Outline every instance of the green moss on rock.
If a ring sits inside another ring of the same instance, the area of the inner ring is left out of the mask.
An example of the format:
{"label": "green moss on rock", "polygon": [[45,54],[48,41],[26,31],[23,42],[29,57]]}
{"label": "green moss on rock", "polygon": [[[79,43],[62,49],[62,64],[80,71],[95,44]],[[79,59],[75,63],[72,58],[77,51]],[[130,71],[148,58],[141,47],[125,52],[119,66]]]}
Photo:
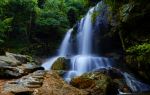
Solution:
{"label": "green moss on rock", "polygon": [[67,59],[66,59],[63,57],[59,57],[53,64],[51,68],[53,70],[67,70],[68,69],[67,66]]}

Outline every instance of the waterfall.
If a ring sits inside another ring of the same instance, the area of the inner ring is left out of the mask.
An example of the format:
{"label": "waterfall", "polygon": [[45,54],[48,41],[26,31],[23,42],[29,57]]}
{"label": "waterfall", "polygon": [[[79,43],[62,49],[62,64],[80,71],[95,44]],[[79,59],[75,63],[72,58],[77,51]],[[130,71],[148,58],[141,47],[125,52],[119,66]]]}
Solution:
{"label": "waterfall", "polygon": [[146,84],[139,81],[140,80],[134,79],[136,78],[131,75],[125,72],[126,73],[123,73],[125,80],[127,84],[130,88],[132,91],[132,92],[136,92],[149,91],[150,87],[150,86]]}
{"label": "waterfall", "polygon": [[58,55],[54,57],[51,58],[42,64],[42,67],[46,68],[44,69],[46,70],[50,70],[51,68],[51,67],[56,60],[61,56],[62,58],[62,56],[65,57],[69,55],[71,51],[70,47],[71,48],[70,46],[71,34],[73,30],[74,29],[69,29],[66,33],[66,34],[63,40],[59,49]]}
{"label": "waterfall", "polygon": [[49,59],[45,62],[42,64],[42,67],[46,68],[44,69],[46,70],[50,70],[52,65],[53,65],[53,64],[57,59],[58,58],[60,57],[58,56],[54,57],[53,57]]}
{"label": "waterfall", "polygon": [[[101,56],[96,55],[93,51],[99,47],[94,47],[94,45],[93,45],[95,41],[94,36],[94,31],[100,31],[101,26],[97,25],[100,23],[100,25],[105,24],[107,24],[107,20],[104,18],[106,9],[106,5],[103,4],[102,1],[95,6],[95,7],[90,8],[85,17],[82,18],[78,25],[77,33],[75,41],[77,46],[76,51],[78,52],[74,55],[71,51],[73,51],[71,47],[73,47],[71,42],[71,37],[73,29],[69,29],[66,33],[66,34],[59,49],[58,55],[54,57],[51,58],[42,65],[46,70],[50,70],[53,63],[60,57],[67,57],[70,61],[71,62],[67,64],[70,65],[70,69],[68,72],[67,70],[64,76],[63,76],[65,81],[69,82],[73,77],[79,76],[87,72],[103,69],[108,69],[115,66],[113,65],[115,64],[112,58],[109,58]],[[149,85],[147,85],[139,81],[128,73],[122,73],[123,76],[126,83],[130,88],[133,92],[144,91],[150,90],[150,89]],[[94,12],[101,12],[101,15],[98,15],[96,19],[101,19],[99,20],[103,22],[93,22],[92,19]]]}
{"label": "waterfall", "polygon": [[93,30],[92,27],[92,15],[94,10],[94,6],[93,8],[91,8],[85,17],[84,23],[82,27],[82,19],[81,22],[81,27],[80,25],[81,29],[78,29],[81,31],[78,31],[82,33],[81,36],[78,41],[81,41],[79,42],[80,44],[78,45],[81,45],[81,54],[84,55],[88,55],[92,53],[92,33],[93,35],[92,30]]}
{"label": "waterfall", "polygon": [[64,40],[63,40],[59,50],[59,54],[57,55],[61,56],[65,56],[69,55],[71,49],[70,48],[71,45],[70,44],[71,32],[72,34],[73,29],[69,29],[64,38]]}
{"label": "waterfall", "polygon": [[71,63],[70,71],[68,71],[64,76],[64,78],[68,83],[73,77],[82,75],[82,74],[87,72],[96,70],[97,69],[109,68],[113,66],[113,62],[112,59],[104,57],[96,56],[95,55],[93,52],[93,50],[96,48],[93,48],[94,40],[93,38],[94,34],[94,26],[93,28],[94,22],[92,21],[92,17],[93,13],[99,11],[99,5],[103,4],[102,3],[98,3],[95,7],[90,8],[85,17],[81,19],[81,20],[78,27],[77,37],[77,43],[78,49],[77,47],[78,53],[69,59],[71,60],[70,65]]}

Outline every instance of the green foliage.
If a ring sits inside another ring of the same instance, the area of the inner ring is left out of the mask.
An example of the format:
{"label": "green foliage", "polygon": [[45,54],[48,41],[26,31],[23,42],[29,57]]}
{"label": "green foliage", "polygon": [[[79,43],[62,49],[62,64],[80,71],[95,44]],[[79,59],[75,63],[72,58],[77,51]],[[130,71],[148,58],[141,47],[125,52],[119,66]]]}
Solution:
{"label": "green foliage", "polygon": [[130,54],[126,56],[126,58],[127,60],[126,59],[127,63],[136,63],[140,65],[140,64],[144,64],[142,65],[146,64],[150,64],[150,44],[148,43],[144,43],[144,44],[133,46],[128,49],[127,48],[127,53],[128,53]]}
{"label": "green foliage", "polygon": [[[22,52],[26,53],[27,52],[37,54],[36,52],[42,51],[48,53],[50,53],[47,51],[54,52],[55,52],[56,48],[60,42],[61,39],[68,28],[73,26],[87,11],[89,7],[99,1],[100,0],[0,0],[0,44],[4,43],[0,47],[1,48],[5,48],[11,51],[20,52],[24,51]],[[35,47],[38,45],[40,47]],[[33,46],[34,48],[36,50],[33,50]],[[29,52],[32,51],[34,52]]]}
{"label": "green foliage", "polygon": [[140,55],[144,55],[149,53],[150,55],[150,44],[149,43],[145,43],[141,45],[138,45],[131,47],[128,49],[127,48],[127,52]]}
{"label": "green foliage", "polygon": [[10,32],[11,30],[11,26],[12,18],[6,18],[5,20],[1,21],[0,22],[0,43],[4,43],[4,41],[6,38],[6,33]]}
{"label": "green foliage", "polygon": [[129,1],[130,0],[104,0],[104,1],[108,6],[109,4],[109,10],[113,12],[116,12],[120,9],[118,8]]}

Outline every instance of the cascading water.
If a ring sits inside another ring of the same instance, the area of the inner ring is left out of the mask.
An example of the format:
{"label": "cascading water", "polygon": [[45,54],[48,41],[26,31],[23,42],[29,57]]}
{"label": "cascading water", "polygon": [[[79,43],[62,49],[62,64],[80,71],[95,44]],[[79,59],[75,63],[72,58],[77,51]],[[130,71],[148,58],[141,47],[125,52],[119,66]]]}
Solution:
{"label": "cascading water", "polygon": [[123,75],[128,86],[129,86],[132,91],[132,92],[136,92],[149,91],[150,90],[150,86],[145,84],[141,82],[136,79],[134,79],[136,78],[131,75],[125,72],[124,74],[123,72]]}
{"label": "cascading water", "polygon": [[93,37],[94,31],[93,33],[94,28],[93,27],[92,16],[94,12],[98,11],[98,5],[101,3],[98,3],[96,7],[92,7],[88,12],[84,18],[82,18],[79,24],[78,32],[77,37],[78,53],[78,54],[73,56],[70,60],[71,60],[70,65],[71,63],[71,70],[67,73],[65,74],[64,78],[68,83],[70,80],[70,79],[76,76],[79,76],[86,72],[87,72],[102,68],[108,68],[112,66],[112,62],[111,59],[108,58],[95,56],[93,52]]}
{"label": "cascading water", "polygon": [[92,8],[91,8],[85,17],[85,19],[83,25],[83,27],[82,25],[82,23],[80,27],[82,27],[81,29],[82,30],[78,31],[82,33],[81,36],[78,41],[81,41],[79,42],[81,46],[81,54],[84,55],[90,55],[92,52],[92,36],[93,32],[91,31],[93,31],[92,26],[92,15],[94,11],[94,7]]}
{"label": "cascading water", "polygon": [[53,57],[49,59],[45,62],[42,64],[42,68],[43,66],[45,70],[50,70],[52,65],[53,65],[53,64],[57,59],[58,58],[60,57],[58,56],[54,57]]}
{"label": "cascading water", "polygon": [[65,57],[68,55],[71,50],[70,49],[71,47],[70,46],[71,34],[73,30],[74,29],[69,29],[64,38],[64,40],[63,40],[61,45],[57,56],[51,58],[42,64],[42,67],[46,68],[44,69],[46,70],[50,70],[51,68],[51,67],[56,60],[61,56],[62,58],[62,56]]}
{"label": "cascading water", "polygon": [[[104,69],[102,68],[108,69],[111,67],[113,67],[114,62],[111,58],[96,56],[96,55],[93,51],[98,47],[93,47],[94,41],[94,31],[95,29],[99,29],[102,26],[96,26],[96,24],[93,24],[92,20],[92,16],[94,12],[98,12],[100,11],[99,8],[103,9],[104,8],[106,8],[106,6],[104,6],[102,2],[101,2],[97,4],[96,7],[91,8],[88,12],[84,18],[82,18],[79,24],[78,29],[76,42],[77,47],[77,51],[76,55],[73,55],[72,52],[74,50],[71,50],[71,36],[73,29],[68,30],[60,47],[59,50],[58,56],[54,57],[53,57],[43,64],[42,66],[47,70],[51,69],[52,64],[61,56],[66,57],[70,59],[70,64],[69,62],[70,68],[70,69],[64,76],[64,81],[65,79],[68,83],[73,77],[82,75],[82,74],[87,72],[92,71],[99,69]],[[138,92],[139,89],[142,93],[142,91],[146,91],[150,90],[150,89],[149,85],[147,85],[135,79],[134,77],[127,73],[122,73],[122,74],[124,77],[126,83],[130,88],[133,92]],[[99,16],[97,19],[101,18],[105,25],[106,22],[106,19],[102,18],[104,17]],[[104,11],[106,10],[102,10]]]}
{"label": "cascading water", "polygon": [[70,42],[71,34],[73,30],[74,29],[69,29],[67,33],[66,32],[66,36],[65,36],[63,41],[61,45],[59,50],[59,54],[57,55],[61,56],[65,56],[69,55],[71,49],[70,45],[71,47]]}

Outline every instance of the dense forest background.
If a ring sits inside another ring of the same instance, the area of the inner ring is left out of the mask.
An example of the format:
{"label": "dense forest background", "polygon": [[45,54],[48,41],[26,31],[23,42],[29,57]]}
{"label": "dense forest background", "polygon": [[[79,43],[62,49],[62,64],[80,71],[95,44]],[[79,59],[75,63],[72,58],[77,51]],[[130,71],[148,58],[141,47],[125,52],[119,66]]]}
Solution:
{"label": "dense forest background", "polygon": [[94,5],[100,0],[1,0],[0,3],[0,47],[1,51],[7,51],[20,53],[24,54],[28,54],[40,56],[45,55],[54,54],[64,34],[67,30],[68,28],[73,26],[87,11],[89,7]]}

